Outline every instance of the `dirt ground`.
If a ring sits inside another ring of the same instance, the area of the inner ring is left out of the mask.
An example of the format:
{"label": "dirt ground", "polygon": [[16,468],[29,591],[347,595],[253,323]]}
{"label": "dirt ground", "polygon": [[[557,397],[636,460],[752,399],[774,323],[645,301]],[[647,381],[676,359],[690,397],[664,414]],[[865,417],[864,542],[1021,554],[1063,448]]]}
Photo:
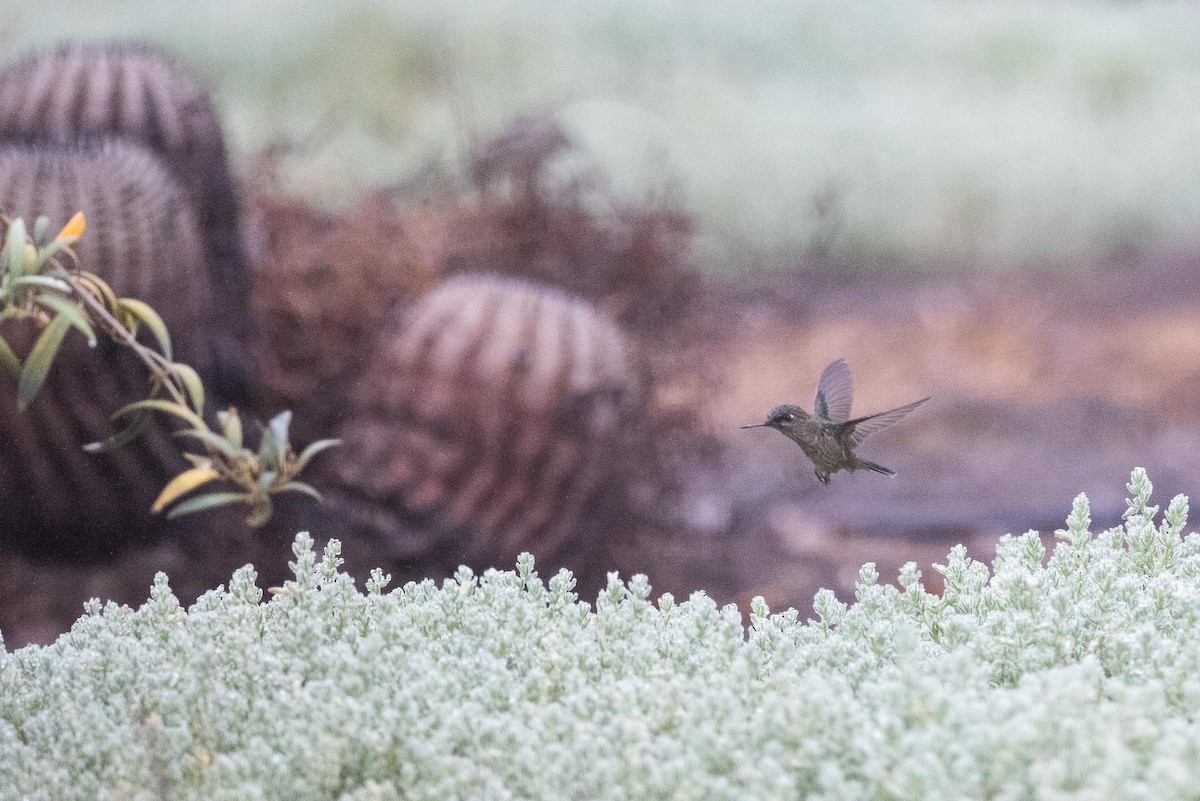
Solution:
{"label": "dirt ground", "polygon": [[[770,556],[749,545],[736,563],[743,571],[743,588],[731,591],[740,602],[762,593],[773,607],[806,606],[818,585],[850,597],[859,565],[873,560],[887,579],[908,559],[919,563],[928,585],[939,587],[938,574],[929,568],[961,541],[977,559],[990,559],[997,537],[1036,528],[1051,540],[1079,491],[1089,495],[1095,530],[1116,525],[1124,511],[1128,473],[1135,465],[1147,468],[1163,505],[1176,494],[1190,492],[1200,461],[1200,305],[1195,257],[1173,254],[1099,267],[1069,276],[982,276],[952,279],[826,281],[806,288],[803,274],[739,294],[737,320],[726,343],[729,382],[711,417],[728,442],[722,479],[729,497],[748,511],[744,533]],[[907,420],[863,444],[863,453],[898,472],[894,480],[868,473],[838,474],[829,488],[819,485],[792,444],[773,432],[735,430],[778,401],[808,400],[825,361],[843,355],[856,371],[855,414],[883,410],[930,394],[933,399]]]}
{"label": "dirt ground", "polygon": [[[938,573],[930,568],[960,541],[979,559],[989,560],[997,537],[1036,528],[1051,540],[1080,490],[1089,494],[1096,531],[1120,521],[1130,468],[1144,466],[1156,484],[1156,503],[1192,490],[1200,459],[1200,254],[1174,253],[1135,257],[1070,273],[849,276],[814,270],[743,277],[736,284],[709,279],[702,284],[690,344],[716,382],[706,397],[694,397],[687,378],[658,388],[666,403],[716,445],[681,467],[680,528],[623,546],[605,569],[647,573],[656,589],[684,597],[701,588],[720,601],[743,605],[761,593],[774,610],[794,606],[807,615],[816,589],[829,586],[848,601],[861,563],[876,562],[883,577],[892,581],[903,562],[917,561],[930,588],[939,589]],[[99,565],[43,565],[0,551],[0,627],[6,648],[51,641],[70,626],[90,596],[135,605],[144,601],[155,572],[165,570],[184,603],[227,580],[234,568],[253,561],[264,587],[286,579],[293,525],[311,527],[318,541],[342,534],[316,518],[287,517],[274,529],[258,534],[188,531]],[[773,404],[810,401],[823,365],[842,356],[855,370],[855,414],[881,410],[927,396],[933,399],[900,425],[864,443],[863,454],[897,471],[894,480],[873,473],[837,474],[828,488],[818,483],[800,450],[773,431],[737,427],[762,420]],[[348,568],[361,580],[378,552],[351,537],[344,545]],[[419,575],[395,569],[398,581]],[[585,600],[596,585],[581,584]]]}

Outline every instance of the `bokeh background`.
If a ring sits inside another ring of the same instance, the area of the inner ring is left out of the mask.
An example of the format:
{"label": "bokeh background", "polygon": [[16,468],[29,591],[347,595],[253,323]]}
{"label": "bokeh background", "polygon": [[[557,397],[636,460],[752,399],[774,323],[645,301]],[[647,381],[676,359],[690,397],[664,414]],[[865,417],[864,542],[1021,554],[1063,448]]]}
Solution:
{"label": "bokeh background", "polygon": [[[247,202],[248,236],[259,270],[267,404],[288,402],[313,437],[339,410],[321,408],[322,382],[348,382],[366,357],[347,317],[359,310],[372,322],[389,306],[418,296],[449,270],[504,262],[520,273],[522,254],[477,204],[479,155],[499,138],[529,145],[543,214],[567,197],[574,228],[532,248],[555,265],[538,276],[580,290],[572,254],[604,247],[655,280],[586,289],[626,326],[655,381],[656,411],[673,486],[669,510],[640,516],[642,530],[571,565],[583,576],[645,571],[657,589],[682,594],[699,589],[744,606],[754,594],[806,611],[818,586],[851,595],[859,564],[876,560],[885,578],[913,559],[936,588],[935,563],[958,541],[986,560],[998,535],[1037,528],[1052,538],[1080,490],[1089,493],[1097,527],[1119,520],[1130,468],[1148,468],[1160,503],[1192,490],[1200,461],[1200,193],[1200,6],[1174,2],[1064,2],[615,0],[580,5],[523,0],[301,3],[264,0],[179,4],[138,0],[26,3],[0,0],[0,59],[58,40],[146,37],[190,63],[214,94]],[[165,540],[97,564],[55,564],[0,552],[0,627],[8,647],[54,639],[92,595],[137,604],[156,570],[167,570],[182,597],[212,587],[249,560],[269,579],[285,570],[289,531]],[[772,431],[738,431],[780,402],[809,403],[821,368],[840,356],[856,371],[856,413],[870,413],[928,395],[934,398],[901,426],[869,440],[862,451],[899,475],[841,474],[822,487],[797,449]],[[346,560],[359,573],[386,555],[364,537]],[[520,136],[548,122],[570,145],[545,148]],[[282,523],[311,526],[318,539],[343,535],[336,522],[300,515]],[[317,269],[333,248],[356,268],[332,281]],[[655,232],[649,255],[612,243],[629,232]],[[399,579],[422,576],[422,565],[396,565]]]}

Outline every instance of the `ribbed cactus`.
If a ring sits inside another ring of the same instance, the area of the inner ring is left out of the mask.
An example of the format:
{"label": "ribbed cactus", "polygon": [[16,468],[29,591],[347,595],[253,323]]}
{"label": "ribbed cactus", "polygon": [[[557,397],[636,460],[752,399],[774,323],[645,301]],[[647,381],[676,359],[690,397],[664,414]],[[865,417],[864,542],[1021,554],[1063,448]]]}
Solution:
{"label": "ribbed cactus", "polygon": [[[358,509],[371,516],[370,525],[387,533],[389,519],[395,522],[397,552],[435,558],[439,551],[451,559],[480,565],[503,563],[524,549],[551,560],[570,551],[590,507],[608,479],[617,474],[623,423],[637,409],[637,382],[624,338],[616,326],[586,301],[535,283],[489,276],[459,276],[422,298],[382,336],[355,393],[343,437],[339,479]],[[413,529],[429,532],[413,539]]]}
{"label": "ribbed cactus", "polygon": [[207,265],[214,286],[216,327],[232,334],[212,389],[227,402],[243,402],[248,389],[247,366],[242,362],[251,328],[249,302],[252,280],[241,231],[240,206],[228,163],[222,128],[209,96],[201,90],[187,69],[156,48],[144,43],[68,43],[29,54],[0,71],[0,142],[23,143],[54,142],[67,143],[99,138],[118,138],[132,141],[155,152],[185,190],[197,210]]}
{"label": "ribbed cactus", "polygon": [[[128,351],[105,339],[93,351],[76,335],[68,336],[44,388],[25,413],[18,413],[13,381],[0,380],[0,537],[7,543],[27,551],[86,557],[142,535],[154,524],[146,510],[171,473],[184,465],[177,446],[160,426],[155,434],[111,454],[99,456],[86,453],[80,448],[113,432],[108,416],[122,405],[146,396],[147,369]],[[79,210],[88,217],[88,231],[75,248],[82,266],[106,279],[119,295],[140,298],[160,312],[173,335],[176,359],[205,371],[213,362],[217,336],[211,325],[213,294],[197,221],[187,194],[152,152],[126,142],[98,142],[85,146],[7,146],[0,148],[0,212],[29,221],[45,213],[54,231]]]}

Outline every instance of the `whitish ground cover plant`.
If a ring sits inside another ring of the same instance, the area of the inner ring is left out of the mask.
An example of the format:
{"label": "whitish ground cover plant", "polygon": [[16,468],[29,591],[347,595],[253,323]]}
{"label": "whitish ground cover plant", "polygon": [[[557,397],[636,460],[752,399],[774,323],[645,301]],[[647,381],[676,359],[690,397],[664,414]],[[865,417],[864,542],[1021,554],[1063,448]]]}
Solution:
{"label": "whitish ground cover plant", "polygon": [[385,593],[387,579],[376,571],[362,594],[339,569],[339,546],[332,541],[319,559],[307,534],[295,539],[294,577],[265,603],[249,566],[185,611],[161,574],[138,611],[93,601],[73,629],[53,644],[0,656],[0,798],[55,799],[395,799],[1090,798],[1194,798],[1200,782],[1200,536],[1183,536],[1188,499],[1176,497],[1157,523],[1146,474],[1137,469],[1123,526],[1093,535],[1085,496],[1079,497],[1050,558],[1036,532],[1001,540],[991,569],[956,547],[943,567],[945,596],[926,593],[914,564],[902,569],[898,587],[880,583],[872,565],[862,568],[855,604],[846,606],[824,591],[816,597],[817,620],[801,623],[793,611],[773,615],[756,599],[747,629],[734,606],[721,609],[700,592],[681,604],[666,594],[654,601],[646,579],[612,580],[592,607],[577,600],[565,571],[544,582],[524,555],[513,572],[461,573],[439,587],[428,581]]}

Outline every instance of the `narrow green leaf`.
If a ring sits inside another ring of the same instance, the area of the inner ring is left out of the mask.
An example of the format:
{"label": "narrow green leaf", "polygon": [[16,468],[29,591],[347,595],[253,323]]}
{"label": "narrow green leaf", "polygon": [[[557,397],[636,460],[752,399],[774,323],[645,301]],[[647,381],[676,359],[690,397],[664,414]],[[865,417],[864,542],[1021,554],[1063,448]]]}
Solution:
{"label": "narrow green leaf", "polygon": [[42,332],[25,362],[18,379],[18,400],[20,409],[24,410],[37,394],[44,382],[59,348],[70,326],[70,322],[60,314]]}
{"label": "narrow green leaf", "polygon": [[173,507],[167,514],[167,518],[172,519],[184,515],[203,511],[221,506],[240,502],[245,503],[251,501],[253,496],[248,494],[233,492],[221,492],[201,495],[182,502]]}
{"label": "narrow green leaf", "polygon": [[84,334],[87,339],[89,347],[95,347],[97,343],[94,331],[84,312],[75,304],[57,295],[43,294],[36,297],[35,301],[56,312],[60,318],[66,318],[70,324]]}
{"label": "narrow green leaf", "polygon": [[273,428],[267,427],[262,430],[259,448],[257,456],[263,470],[277,470],[281,465],[278,459],[279,450]]}
{"label": "narrow green leaf", "polygon": [[157,340],[163,355],[169,360],[173,359],[170,336],[166,326],[159,314],[147,304],[134,298],[119,298],[117,302],[118,310],[126,313],[145,323]]}
{"label": "narrow green leaf", "polygon": [[45,241],[48,233],[49,225],[49,218],[45,215],[41,215],[36,218],[33,233],[33,239],[35,243],[39,245]]}
{"label": "narrow green leaf", "polygon": [[11,347],[3,337],[0,337],[0,366],[14,378],[19,378],[21,371],[21,365],[20,361]]}
{"label": "narrow green leaf", "polygon": [[207,424],[195,412],[180,404],[162,399],[146,399],[129,404],[116,411],[110,418],[115,421],[138,410],[147,409],[164,412],[181,418],[197,429],[206,430]]}
{"label": "narrow green leaf", "polygon": [[218,471],[210,467],[193,467],[174,477],[164,488],[151,507],[151,513],[157,513],[181,496],[210,481],[220,478]]}
{"label": "narrow green leaf", "polygon": [[136,337],[140,329],[140,321],[135,315],[126,309],[118,307],[113,311],[114,315],[120,324]]}
{"label": "narrow green leaf", "polygon": [[292,413],[290,410],[285,410],[270,420],[269,426],[275,435],[275,439],[280,446],[286,447],[289,437],[289,430]]}
{"label": "narrow green leaf", "polygon": [[18,279],[24,274],[23,269],[26,238],[26,230],[22,218],[16,218],[9,226],[5,242],[8,255],[8,270],[13,279]]}
{"label": "narrow green leaf", "polygon": [[289,450],[289,428],[293,413],[289,410],[285,410],[271,419],[268,425],[274,435],[276,451],[275,460],[275,465],[280,468],[284,466],[287,454]]}
{"label": "narrow green leaf", "polygon": [[295,472],[298,473],[304,470],[313,457],[327,449],[342,444],[342,440],[338,439],[322,439],[309,444],[300,454],[297,460]]}
{"label": "narrow green leaf", "polygon": [[96,297],[100,300],[105,307],[111,310],[118,310],[118,304],[116,294],[105,281],[92,273],[83,272],[78,275],[78,281]]}
{"label": "narrow green leaf", "polygon": [[275,493],[290,492],[299,492],[309,495],[319,502],[322,502],[322,496],[316,489],[307,483],[296,481],[290,481],[271,490]]}
{"label": "narrow green leaf", "polygon": [[176,431],[175,436],[185,437],[191,437],[209,445],[222,454],[232,460],[240,459],[244,454],[241,450],[232,446],[227,439],[216,434],[209,430],[195,429]]}
{"label": "narrow green leaf", "polygon": [[133,415],[126,425],[108,438],[100,442],[90,443],[82,447],[87,453],[104,453],[113,451],[125,446],[136,439],[145,432],[153,420],[153,416],[146,410],[139,414]]}
{"label": "narrow green leaf", "polygon": [[57,254],[62,251],[68,250],[73,242],[67,240],[55,239],[41,248],[38,252],[38,257],[35,266],[40,269]]}
{"label": "narrow green leaf", "polygon": [[199,415],[203,415],[205,396],[204,387],[198,374],[193,368],[186,364],[176,362],[169,365],[167,369],[170,374],[178,379],[178,383],[187,395],[193,408]]}
{"label": "narrow green leaf", "polygon": [[277,480],[278,476],[277,472],[273,471],[266,471],[259,476],[259,487],[264,493],[268,491],[273,483]]}
{"label": "narrow green leaf", "polygon": [[50,276],[36,275],[25,275],[12,281],[12,286],[40,286],[45,287],[66,293],[71,292],[71,287],[69,283],[61,279]]}
{"label": "narrow green leaf", "polygon": [[230,445],[240,451],[243,447],[243,430],[240,418],[236,408],[231,408],[227,411],[221,411],[217,412],[217,417],[226,438]]}

